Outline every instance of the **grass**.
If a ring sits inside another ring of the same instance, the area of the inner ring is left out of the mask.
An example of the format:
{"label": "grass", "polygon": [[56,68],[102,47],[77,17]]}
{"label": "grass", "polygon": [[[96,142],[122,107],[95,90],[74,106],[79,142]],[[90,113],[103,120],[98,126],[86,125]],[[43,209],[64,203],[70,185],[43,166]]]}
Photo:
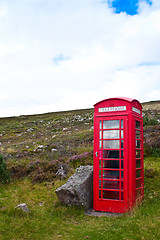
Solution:
{"label": "grass", "polygon": [[[151,152],[152,157],[145,157],[145,196],[141,205],[134,208],[132,212],[119,217],[95,217],[84,215],[84,209],[79,207],[69,207],[61,204],[58,200],[55,194],[55,189],[64,184],[66,180],[60,180],[55,178],[49,182],[45,181],[40,183],[36,182],[33,183],[31,176],[26,174],[24,178],[15,178],[8,184],[4,185],[0,185],[0,240],[56,240],[60,239],[67,240],[79,240],[83,239],[104,240],[160,240],[160,234],[160,164],[159,147],[150,149],[154,142],[158,142],[156,137],[159,130],[159,125],[149,126],[147,121],[144,135],[146,140],[150,139],[152,140],[147,147],[148,152]],[[44,161],[46,165],[52,163],[54,168],[54,161],[67,162],[73,170],[78,166],[92,163],[93,145],[93,109],[86,110],[80,110],[29,116],[24,116],[0,119],[0,154],[3,155],[9,169],[15,168],[21,176],[20,171],[27,169],[28,164],[40,161],[40,166],[36,165],[38,171]],[[158,100],[154,113],[154,108],[151,104],[144,106],[145,116],[150,119],[156,119],[159,123],[159,115],[157,108]],[[21,203],[26,203],[30,211],[28,214],[14,208]],[[89,153],[86,158],[77,158],[76,161],[68,161],[73,155],[79,156],[85,152]],[[57,148],[57,152],[52,150]]]}
{"label": "grass", "polygon": [[[60,204],[54,192],[60,185],[64,184],[65,180],[57,180],[53,187],[52,183],[41,183],[32,184],[29,178],[25,178],[20,180],[16,180],[7,185],[0,185],[1,192],[0,195],[0,239],[5,240],[18,240],[23,239],[30,240],[67,239],[65,240],[88,239],[99,240],[103,239],[108,240],[147,240],[160,239],[160,233],[159,231],[160,225],[160,158],[145,158],[145,170],[152,168],[155,174],[151,178],[145,176],[145,196],[141,205],[136,207],[132,212],[119,217],[96,217],[86,216],[83,209],[78,207],[68,207]],[[19,210],[14,209],[18,204],[25,202],[30,210],[30,214],[25,214]]]}

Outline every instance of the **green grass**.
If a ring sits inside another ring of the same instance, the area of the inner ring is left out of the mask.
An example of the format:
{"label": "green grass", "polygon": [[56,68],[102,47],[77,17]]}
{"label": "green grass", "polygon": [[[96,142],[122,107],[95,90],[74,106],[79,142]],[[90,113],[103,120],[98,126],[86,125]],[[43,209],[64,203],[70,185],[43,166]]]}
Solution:
{"label": "green grass", "polygon": [[[60,185],[64,184],[65,180],[57,180],[53,186],[51,183],[32,184],[28,177],[21,180],[14,181],[7,185],[0,185],[1,192],[0,195],[0,239],[5,240],[35,240],[64,239],[68,240],[85,239],[102,240],[100,239],[111,240],[156,240],[160,239],[160,176],[160,158],[145,158],[145,169],[149,169],[151,168],[156,172],[151,178],[145,177],[145,196],[141,205],[136,207],[132,212],[119,217],[98,217],[86,216],[83,209],[78,207],[68,207],[60,204],[54,192]],[[19,210],[14,209],[18,204],[25,202],[30,210],[30,214],[25,214]]]}

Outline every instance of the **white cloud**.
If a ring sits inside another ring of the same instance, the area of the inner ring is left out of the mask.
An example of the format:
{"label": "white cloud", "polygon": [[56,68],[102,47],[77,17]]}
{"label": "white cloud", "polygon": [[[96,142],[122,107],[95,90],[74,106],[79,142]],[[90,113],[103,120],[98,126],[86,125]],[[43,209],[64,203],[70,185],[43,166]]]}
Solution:
{"label": "white cloud", "polygon": [[[124,13],[116,14],[99,0],[82,1],[46,0],[11,1],[7,0],[0,5],[0,81],[1,85],[0,92],[0,116],[5,116],[34,113],[63,110],[78,108],[92,107],[96,102],[105,98],[115,96],[126,96],[136,98],[141,101],[156,100],[158,96],[160,85],[159,81],[160,69],[159,65],[160,63],[160,7],[156,0],[151,7],[141,5],[139,14],[134,16],[129,16]],[[57,65],[53,60],[57,59]]]}

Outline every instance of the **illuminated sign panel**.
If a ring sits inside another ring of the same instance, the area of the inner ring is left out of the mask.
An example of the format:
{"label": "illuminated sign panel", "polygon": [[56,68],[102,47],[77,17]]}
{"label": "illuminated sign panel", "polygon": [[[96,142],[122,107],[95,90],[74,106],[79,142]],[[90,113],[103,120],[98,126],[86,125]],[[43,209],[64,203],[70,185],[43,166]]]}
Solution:
{"label": "illuminated sign panel", "polygon": [[134,107],[132,107],[132,111],[136,112],[136,113],[140,114],[142,112],[140,110]]}
{"label": "illuminated sign panel", "polygon": [[125,111],[126,110],[126,106],[119,106],[115,107],[111,107],[99,108],[98,109],[99,112],[110,112],[115,111],[113,112],[118,111]]}

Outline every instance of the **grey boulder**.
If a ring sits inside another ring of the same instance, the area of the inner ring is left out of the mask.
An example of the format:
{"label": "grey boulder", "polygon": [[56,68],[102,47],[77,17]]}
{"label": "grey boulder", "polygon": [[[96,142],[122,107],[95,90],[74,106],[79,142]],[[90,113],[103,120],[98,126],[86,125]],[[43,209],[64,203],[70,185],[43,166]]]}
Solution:
{"label": "grey boulder", "polygon": [[22,203],[20,204],[14,208],[16,209],[20,209],[24,212],[29,213],[29,210],[26,204],[24,203]]}
{"label": "grey boulder", "polygon": [[75,174],[74,174],[69,178],[67,182],[55,191],[56,194],[60,202],[70,206],[73,205],[83,206],[87,209],[92,208],[93,204],[93,166],[87,165],[89,166],[81,166],[78,168],[76,170]]}

